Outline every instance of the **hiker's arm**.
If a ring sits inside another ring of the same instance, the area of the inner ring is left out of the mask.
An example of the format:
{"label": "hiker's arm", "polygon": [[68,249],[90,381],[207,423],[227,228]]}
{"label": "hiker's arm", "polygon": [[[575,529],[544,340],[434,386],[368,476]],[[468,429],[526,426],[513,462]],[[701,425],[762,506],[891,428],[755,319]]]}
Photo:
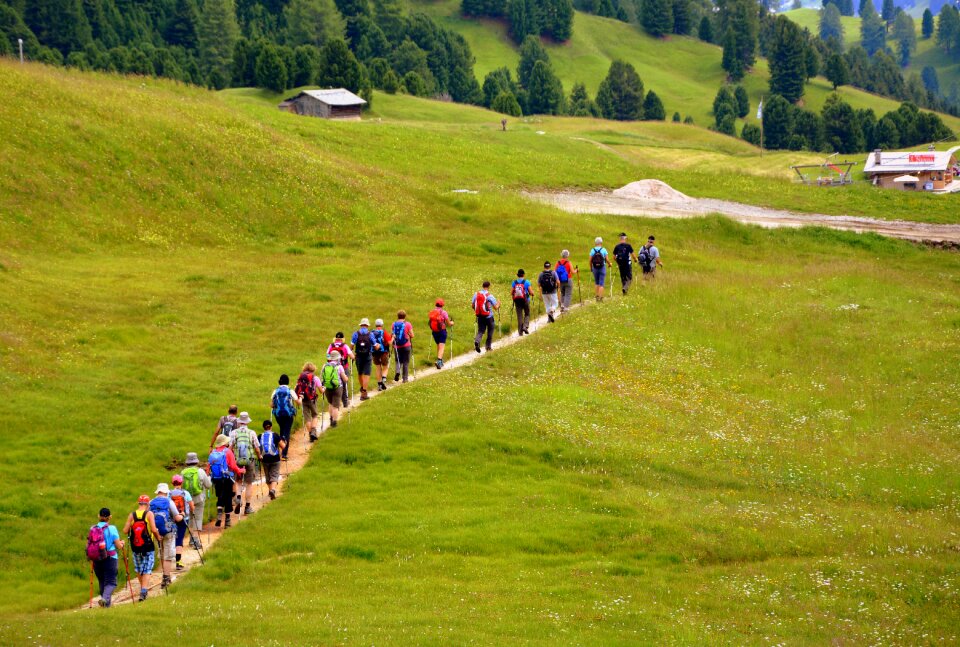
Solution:
{"label": "hiker's arm", "polygon": [[132,513],[128,516],[123,529],[122,534],[127,535],[130,531],[132,524],[133,517]]}
{"label": "hiker's arm", "polygon": [[173,518],[176,522],[180,522],[184,519],[184,515],[180,513],[175,503],[170,499],[170,512],[173,513]]}
{"label": "hiker's arm", "polygon": [[160,535],[159,531],[155,523],[155,517],[153,512],[148,512],[147,516],[146,518],[152,534],[156,537],[159,537]]}

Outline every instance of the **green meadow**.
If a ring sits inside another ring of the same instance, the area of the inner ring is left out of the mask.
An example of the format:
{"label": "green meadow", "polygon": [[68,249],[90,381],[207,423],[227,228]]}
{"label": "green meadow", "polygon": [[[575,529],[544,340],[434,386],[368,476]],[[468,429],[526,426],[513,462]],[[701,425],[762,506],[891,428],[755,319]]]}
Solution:
{"label": "green meadow", "polygon": [[[749,146],[698,127],[560,119],[515,122],[502,134],[497,115],[473,108],[377,94],[373,114],[360,123],[333,123],[280,113],[273,95],[247,89],[216,94],[156,80],[120,78],[0,62],[0,80],[10,97],[0,108],[0,236],[0,416],[8,425],[8,481],[0,507],[0,644],[223,643],[240,636],[255,644],[950,644],[960,623],[958,540],[960,255],[897,241],[818,229],[766,231],[711,217],[676,221],[569,215],[519,198],[520,188],[611,187],[658,176],[686,193],[814,211],[957,222],[949,200],[874,190],[815,191],[789,183],[786,157],[762,160]],[[455,320],[454,351],[468,351],[470,294],[487,278],[501,298],[518,266],[530,271],[568,247],[583,266],[594,235],[611,242],[622,229],[638,240],[655,232],[667,266],[656,281],[571,314],[537,335],[474,364],[379,396],[322,439],[283,497],[222,538],[203,567],[178,580],[168,596],[105,612],[75,613],[89,592],[82,540],[100,505],[122,517],[190,451],[204,451],[218,415],[232,402],[263,419],[276,377],[319,357],[337,330],[351,331],[361,316],[388,319],[402,306],[412,315],[418,371],[428,370],[427,311],[443,295]],[[689,156],[702,162],[682,168],[672,160]]]}

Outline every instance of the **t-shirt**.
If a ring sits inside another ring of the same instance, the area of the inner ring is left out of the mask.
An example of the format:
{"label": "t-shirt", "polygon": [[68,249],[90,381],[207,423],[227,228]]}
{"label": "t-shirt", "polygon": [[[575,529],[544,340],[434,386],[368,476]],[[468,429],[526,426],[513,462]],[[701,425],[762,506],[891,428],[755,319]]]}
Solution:
{"label": "t-shirt", "polygon": [[260,445],[258,437],[256,433],[245,426],[241,426],[230,433],[230,442],[229,447],[236,454],[238,434],[243,433],[247,434],[249,438],[249,443],[251,447],[250,453],[248,457],[251,462],[255,457],[256,452],[260,450]]}
{"label": "t-shirt", "polygon": [[281,455],[279,444],[281,440],[279,433],[271,431],[265,431],[260,436],[259,440],[261,447],[265,447],[264,438],[267,434],[271,434],[273,437],[273,442],[277,452],[275,455],[264,453],[262,461],[265,464],[272,464],[280,461]]}
{"label": "t-shirt", "polygon": [[105,544],[108,556],[114,559],[118,559],[118,554],[115,545],[115,541],[119,539],[119,533],[115,526],[102,521],[95,524],[103,529]]}
{"label": "t-shirt", "polygon": [[620,243],[614,247],[613,253],[619,265],[631,265],[631,257],[634,252],[634,250],[629,243]]}
{"label": "t-shirt", "polygon": [[367,352],[373,352],[373,346],[375,342],[375,336],[369,328],[365,326],[361,326],[359,330],[354,332],[351,338],[351,344],[356,347],[360,334],[365,333],[370,333],[370,350]]}
{"label": "t-shirt", "polygon": [[[170,490],[169,496],[172,502],[175,496],[182,496],[184,499],[184,510],[182,513],[184,516],[184,521],[189,520],[190,510],[190,504],[193,498],[189,491],[182,488],[175,488]],[[176,506],[175,501],[173,506]]]}
{"label": "t-shirt", "polygon": [[[559,278],[554,270],[544,270],[538,278],[538,284],[540,284],[541,289],[544,294],[552,294],[556,292]],[[551,278],[549,287],[544,287],[540,282],[541,278],[544,274],[548,274]]]}
{"label": "t-shirt", "polygon": [[435,308],[435,310],[440,310],[439,321],[441,324],[441,330],[445,330],[449,324],[451,320],[449,315],[447,311],[439,307]]}
{"label": "t-shirt", "polygon": [[514,292],[515,286],[519,284],[524,286],[525,290],[525,295],[524,300],[529,301],[531,290],[531,283],[526,279],[518,279],[513,280],[511,287],[511,295],[515,301],[520,300],[514,297]]}
{"label": "t-shirt", "polygon": [[405,333],[405,343],[397,345],[397,348],[409,348],[412,344],[411,340],[413,333],[413,329],[412,324],[408,321],[404,321],[403,325]]}
{"label": "t-shirt", "polygon": [[659,251],[658,250],[656,246],[651,245],[648,252],[653,262],[654,261],[660,257]]}
{"label": "t-shirt", "polygon": [[335,342],[330,345],[327,350],[328,356],[331,352],[335,351],[339,352],[341,356],[341,364],[346,367],[349,367],[349,361],[352,354],[352,351],[347,344],[341,341],[342,342]]}
{"label": "t-shirt", "polygon": [[599,251],[603,258],[605,262],[603,266],[604,268],[606,265],[606,260],[608,257],[608,253],[606,249],[602,247],[595,247],[590,250],[589,254],[589,258],[591,262],[591,268],[592,266],[592,261],[594,254]]}
{"label": "t-shirt", "polygon": [[[495,298],[488,290],[481,290],[480,295],[484,293],[489,312],[486,317],[491,319],[495,317],[494,311],[499,302]],[[475,313],[476,311],[476,307],[477,295],[475,294],[473,298],[472,303]],[[476,315],[480,317],[485,315]]]}
{"label": "t-shirt", "polygon": [[218,431],[222,430],[224,426],[228,421],[232,422],[234,429],[237,425],[237,416],[231,414],[222,416],[221,417],[217,426]]}

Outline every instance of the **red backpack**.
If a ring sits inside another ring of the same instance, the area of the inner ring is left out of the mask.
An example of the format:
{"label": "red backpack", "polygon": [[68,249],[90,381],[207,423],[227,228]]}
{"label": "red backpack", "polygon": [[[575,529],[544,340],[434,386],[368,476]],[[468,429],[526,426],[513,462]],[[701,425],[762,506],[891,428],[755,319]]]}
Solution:
{"label": "red backpack", "polygon": [[524,300],[528,297],[526,286],[522,281],[516,280],[513,285],[512,296],[514,300]]}
{"label": "red backpack", "polygon": [[475,301],[474,305],[475,309],[475,314],[478,316],[490,316],[490,309],[488,305],[487,295],[481,291],[475,294]]}
{"label": "red backpack", "polygon": [[431,331],[436,332],[442,331],[446,329],[446,322],[445,313],[442,308],[438,307],[429,313],[429,324]]}
{"label": "red backpack", "polygon": [[298,396],[305,398],[311,401],[315,401],[318,396],[315,382],[312,375],[305,371],[299,375],[295,391]]}
{"label": "red backpack", "polygon": [[170,497],[175,504],[180,514],[185,514],[186,510],[186,498],[182,493],[174,495],[172,493]]}
{"label": "red backpack", "polygon": [[105,537],[103,528],[98,524],[91,527],[88,533],[86,553],[88,560],[96,562],[102,561],[109,556],[106,547]]}

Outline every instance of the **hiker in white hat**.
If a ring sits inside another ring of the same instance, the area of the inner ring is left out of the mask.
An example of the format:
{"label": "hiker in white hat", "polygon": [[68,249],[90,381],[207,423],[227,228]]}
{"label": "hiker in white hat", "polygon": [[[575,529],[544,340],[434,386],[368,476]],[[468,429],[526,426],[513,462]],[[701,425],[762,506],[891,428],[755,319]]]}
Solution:
{"label": "hiker in white hat", "polygon": [[241,508],[241,503],[245,502],[244,515],[253,514],[252,506],[250,501],[253,490],[253,485],[258,476],[257,461],[262,459],[262,453],[257,434],[248,428],[248,424],[252,421],[247,411],[242,411],[237,419],[237,427],[231,432],[229,446],[233,453],[238,466],[246,469],[241,477],[236,480],[234,486],[234,504],[233,513],[239,515]]}

